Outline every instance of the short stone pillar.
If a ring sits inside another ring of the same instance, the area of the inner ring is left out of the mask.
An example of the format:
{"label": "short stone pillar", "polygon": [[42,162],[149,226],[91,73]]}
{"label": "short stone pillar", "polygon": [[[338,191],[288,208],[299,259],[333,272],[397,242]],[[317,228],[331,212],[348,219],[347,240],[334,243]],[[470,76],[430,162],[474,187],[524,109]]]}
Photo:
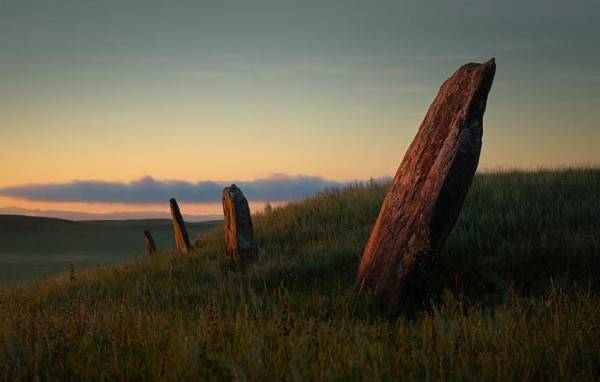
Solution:
{"label": "short stone pillar", "polygon": [[150,231],[146,230],[144,232],[144,243],[146,250],[147,254],[150,256],[154,255],[157,251],[157,249],[154,241],[150,233]]}
{"label": "short stone pillar", "polygon": [[224,189],[222,198],[224,217],[224,229],[227,253],[234,261],[245,261],[253,258],[257,256],[257,247],[254,238],[252,221],[248,203],[241,190],[233,183],[231,186]]}

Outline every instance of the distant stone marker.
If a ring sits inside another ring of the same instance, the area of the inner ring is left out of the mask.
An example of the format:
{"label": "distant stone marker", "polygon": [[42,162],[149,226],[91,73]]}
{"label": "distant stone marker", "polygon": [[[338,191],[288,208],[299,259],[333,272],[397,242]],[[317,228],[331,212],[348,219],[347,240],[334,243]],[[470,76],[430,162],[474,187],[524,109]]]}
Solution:
{"label": "distant stone marker", "polygon": [[176,244],[177,251],[183,254],[186,254],[190,251],[191,247],[189,239],[181,213],[177,203],[175,199],[170,199],[170,206],[173,223],[174,233]]}
{"label": "distant stone marker", "polygon": [[233,183],[230,187],[226,187],[223,191],[223,196],[224,228],[227,253],[233,260],[240,261],[244,261],[253,258],[257,255],[257,247],[254,241],[252,221],[248,203],[241,190]]}
{"label": "distant stone marker", "polygon": [[415,138],[406,153],[389,188],[359,266],[357,286],[360,291],[370,290],[391,310],[409,307],[418,301],[419,285],[424,279],[424,271],[444,243],[458,216],[478,164],[482,134],[482,121],[487,99],[495,75],[495,62],[493,58],[484,64],[469,63],[457,70],[441,87],[426,115]]}
{"label": "distant stone marker", "polygon": [[146,230],[144,232],[144,242],[147,253],[150,256],[154,255],[157,251],[157,249],[154,241],[150,233],[150,231]]}

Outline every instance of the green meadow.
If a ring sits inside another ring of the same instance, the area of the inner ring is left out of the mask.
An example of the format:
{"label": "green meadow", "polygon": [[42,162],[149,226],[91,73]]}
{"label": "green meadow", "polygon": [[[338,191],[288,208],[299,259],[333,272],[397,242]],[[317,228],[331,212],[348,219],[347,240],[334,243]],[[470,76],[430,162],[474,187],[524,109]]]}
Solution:
{"label": "green meadow", "polygon": [[[508,171],[476,175],[458,221],[430,272],[427,297],[416,311],[402,314],[387,314],[370,295],[357,295],[354,285],[358,263],[387,188],[377,183],[357,184],[341,190],[327,190],[311,198],[254,215],[254,230],[261,251],[258,260],[243,267],[233,267],[225,254],[222,227],[217,227],[197,237],[194,253],[185,256],[166,250],[151,258],[142,255],[123,265],[99,266],[0,291],[0,380],[257,380],[473,380],[598,380],[600,373],[600,169],[569,169],[557,171],[514,172]],[[141,229],[135,228],[136,243],[142,240]],[[36,256],[46,255],[43,244]]]}

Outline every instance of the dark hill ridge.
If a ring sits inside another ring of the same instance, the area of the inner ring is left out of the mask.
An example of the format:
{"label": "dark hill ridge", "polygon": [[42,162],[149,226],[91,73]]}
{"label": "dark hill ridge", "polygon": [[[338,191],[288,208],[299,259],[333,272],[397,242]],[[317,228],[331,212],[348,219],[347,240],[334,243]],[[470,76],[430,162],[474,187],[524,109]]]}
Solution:
{"label": "dark hill ridge", "polygon": [[[50,276],[65,271],[72,265],[78,268],[93,266],[97,264],[110,264],[125,261],[144,254],[143,239],[143,231],[147,229],[151,231],[157,242],[159,248],[166,249],[174,246],[172,223],[167,219],[113,220],[72,221],[58,218],[36,217],[13,215],[0,215],[0,285]],[[212,228],[221,225],[221,220],[197,223],[187,223],[188,230],[193,237],[201,234]]]}
{"label": "dark hill ridge", "polygon": [[63,225],[72,227],[78,225],[77,222],[65,219],[46,217],[36,217],[20,215],[12,215],[0,215],[0,227],[2,227],[5,232],[10,232],[11,229],[14,232],[18,232],[29,229],[50,228],[54,226],[57,227]]}
{"label": "dark hill ridge", "polygon": [[[131,212],[95,213],[76,211],[46,210],[20,208],[22,207],[0,207],[0,215],[18,215],[40,217],[48,217],[71,220],[77,221],[94,220],[133,220],[156,219],[169,219],[170,216],[168,212],[153,211]],[[222,215],[200,215],[186,214],[186,219],[192,222],[202,222],[222,219]]]}
{"label": "dark hill ridge", "polygon": [[[172,228],[171,221],[167,219],[117,220],[104,220],[74,221],[56,218],[22,216],[16,215],[0,215],[0,257],[3,252],[20,253],[28,253],[32,250],[39,250],[45,253],[54,253],[66,250],[108,249],[123,249],[120,245],[127,244],[140,244],[140,238],[144,229],[156,230],[156,236],[161,238],[163,248],[171,247],[173,242],[172,238],[165,234]],[[186,223],[191,235],[196,235],[222,223],[219,221],[196,223]]]}

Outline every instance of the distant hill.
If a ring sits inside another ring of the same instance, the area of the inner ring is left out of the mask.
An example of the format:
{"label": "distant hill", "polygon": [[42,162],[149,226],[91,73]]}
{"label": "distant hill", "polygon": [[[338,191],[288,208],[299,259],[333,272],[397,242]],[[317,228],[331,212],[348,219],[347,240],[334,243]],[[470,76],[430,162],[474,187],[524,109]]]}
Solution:
{"label": "distant hill", "polygon": [[[73,221],[55,218],[12,215],[0,215],[0,285],[30,280],[53,275],[69,269],[71,265],[77,268],[121,262],[135,257],[144,255],[143,232],[146,229],[150,230],[159,248],[166,249],[175,247],[171,220],[165,219]],[[221,220],[196,223],[186,223],[189,234],[193,238],[221,224]]]}
{"label": "distant hill", "polygon": [[[32,209],[11,206],[7,207],[0,207],[0,214],[5,215],[18,215],[42,217],[52,217],[56,218],[80,221],[87,220],[120,220],[143,219],[170,219],[170,214],[166,212],[154,211],[130,212],[117,212],[101,214],[76,211],[46,210]],[[219,220],[223,219],[222,215],[196,215],[184,214],[185,221],[196,222]]]}

